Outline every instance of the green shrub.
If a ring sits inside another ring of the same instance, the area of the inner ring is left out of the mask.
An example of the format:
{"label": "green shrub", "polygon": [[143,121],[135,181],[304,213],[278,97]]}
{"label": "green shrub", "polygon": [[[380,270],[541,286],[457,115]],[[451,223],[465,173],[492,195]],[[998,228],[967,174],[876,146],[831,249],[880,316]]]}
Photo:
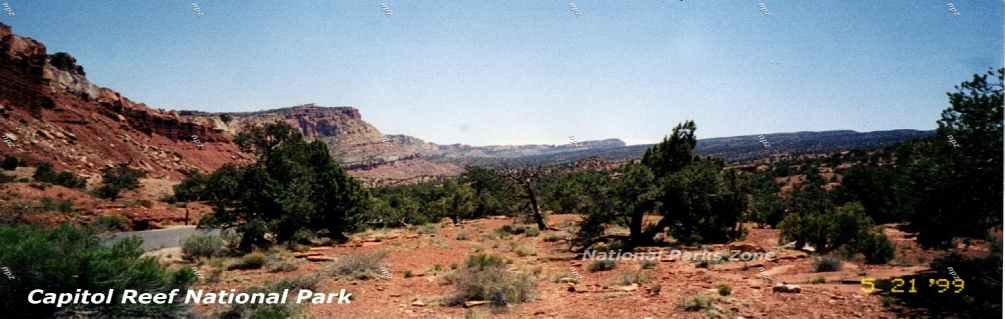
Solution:
{"label": "green shrub", "polygon": [[524,232],[526,236],[531,237],[536,237],[540,235],[540,231],[538,228],[534,227],[526,227]]}
{"label": "green shrub", "polygon": [[712,298],[703,294],[699,294],[690,298],[686,298],[682,301],[681,306],[685,311],[695,312],[698,311],[708,311],[714,309],[713,302]]}
{"label": "green shrub", "polygon": [[205,215],[198,223],[204,227],[234,229],[240,236],[238,247],[240,251],[250,251],[257,247],[266,247],[274,243],[287,243],[301,229],[317,231],[333,241],[347,241],[347,234],[364,227],[371,199],[369,190],[342,168],[329,151],[328,146],[319,140],[305,140],[299,130],[282,121],[247,127],[234,140],[243,150],[256,154],[256,160],[248,164],[227,164],[207,176],[201,192],[196,197],[203,199],[214,209],[214,213]]}
{"label": "green shrub", "polygon": [[616,261],[607,259],[601,260],[595,260],[587,266],[587,270],[591,272],[607,271],[616,268]]}
{"label": "green shrub", "polygon": [[479,254],[477,255],[469,256],[466,262],[466,268],[475,268],[479,270],[501,267],[506,264],[505,258],[499,256],[484,254]]}
{"label": "green shrub", "polygon": [[125,231],[130,230],[130,223],[127,217],[120,215],[105,215],[97,217],[94,226],[98,231],[102,232]]}
{"label": "green shrub", "polygon": [[525,233],[530,227],[519,226],[517,225],[505,224],[495,231],[501,235],[517,235]]}
{"label": "green shrub", "polygon": [[840,270],[842,261],[839,259],[831,257],[823,257],[816,260],[814,264],[814,272],[832,272]]}
{"label": "green shrub", "polygon": [[858,248],[857,250],[865,256],[865,260],[867,264],[885,264],[895,257],[895,250],[892,244],[885,235],[880,232],[876,232],[863,235],[859,240],[857,244]]}
{"label": "green shrub", "polygon": [[3,170],[12,171],[16,169],[19,165],[19,161],[16,157],[7,155],[9,156],[5,156],[0,166]]}
{"label": "green shrub", "polygon": [[248,254],[242,257],[237,261],[229,266],[228,269],[233,270],[242,270],[259,269],[263,267],[266,263],[266,259],[265,255],[261,253],[256,252],[254,253]]}
{"label": "green shrub", "polygon": [[194,234],[186,239],[185,240],[182,245],[182,252],[185,258],[189,260],[195,260],[201,258],[208,258],[222,256],[225,251],[225,243],[219,236],[209,235]]}
{"label": "green shrub", "polygon": [[[81,288],[97,291],[136,289],[142,291],[167,291],[178,289],[185,291],[192,282],[192,274],[172,272],[152,257],[143,257],[142,240],[135,237],[121,240],[109,245],[105,244],[92,232],[87,229],[64,225],[51,231],[29,226],[0,226],[0,264],[9,269],[15,280],[3,279],[0,290],[0,313],[26,318],[48,318],[62,310],[52,305],[33,305],[26,302],[30,290],[43,288],[52,293],[72,292]],[[105,304],[78,304],[73,306],[75,311],[93,312],[93,317],[109,318],[128,317],[160,318],[181,317],[186,308],[179,300],[172,304],[123,304],[116,302]]]}
{"label": "green shrub", "polygon": [[340,278],[364,280],[381,278],[383,274],[381,270],[384,270],[383,260],[387,254],[386,252],[375,252],[371,253],[354,255],[347,255],[339,257],[331,266],[331,271],[335,276]]}
{"label": "green shrub", "polygon": [[536,288],[536,277],[531,273],[515,273],[505,270],[501,257],[486,255],[475,255],[468,258],[466,269],[459,270],[452,282],[455,286],[455,292],[447,301],[447,305],[459,305],[467,301],[488,301],[495,306],[504,306],[526,302],[530,300]]}
{"label": "green shrub", "polygon": [[117,199],[122,191],[135,189],[139,187],[139,179],[145,176],[146,172],[130,168],[126,166],[118,166],[114,167],[103,169],[103,175],[102,186],[95,190],[95,194],[99,197],[109,199]]}
{"label": "green shrub", "polygon": [[70,188],[84,188],[86,185],[86,180],[71,173],[67,172],[58,172],[54,170],[50,164],[46,162],[42,162],[37,166],[36,171],[33,176],[34,181],[64,186]]}
{"label": "green shrub", "polygon": [[73,202],[69,200],[65,199],[55,199],[48,197],[44,197],[39,200],[39,210],[47,212],[52,211],[56,211],[64,213],[70,213],[74,211]]}
{"label": "green shrub", "polygon": [[720,296],[730,296],[732,291],[731,286],[725,283],[720,283],[722,284],[717,285],[717,291]]}
{"label": "green shrub", "polygon": [[822,277],[816,277],[810,282],[816,284],[821,284],[826,283],[826,279]]}

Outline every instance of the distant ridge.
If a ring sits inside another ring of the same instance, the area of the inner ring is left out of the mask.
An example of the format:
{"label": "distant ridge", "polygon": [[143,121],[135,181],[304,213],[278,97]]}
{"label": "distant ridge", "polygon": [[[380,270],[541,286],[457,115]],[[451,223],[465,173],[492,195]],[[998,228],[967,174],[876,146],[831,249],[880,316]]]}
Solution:
{"label": "distant ridge", "polygon": [[[935,130],[898,129],[866,132],[860,132],[849,130],[839,130],[812,132],[773,133],[769,134],[699,139],[696,149],[699,154],[719,158],[732,162],[766,158],[774,154],[789,154],[794,155],[831,152],[845,150],[868,150],[880,148],[909,140],[931,137],[935,135]],[[525,157],[511,160],[480,163],[487,165],[543,165],[567,163],[594,156],[613,161],[618,161],[640,157],[652,144],[639,144],[615,148],[574,151],[558,154]],[[761,135],[767,143],[766,147],[761,141]]]}

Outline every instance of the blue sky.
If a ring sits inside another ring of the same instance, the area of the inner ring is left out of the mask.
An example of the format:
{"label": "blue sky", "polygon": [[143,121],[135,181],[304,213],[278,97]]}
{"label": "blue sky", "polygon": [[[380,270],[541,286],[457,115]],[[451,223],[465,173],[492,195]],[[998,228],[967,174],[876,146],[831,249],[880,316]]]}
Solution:
{"label": "blue sky", "polygon": [[0,15],[18,33],[44,41],[50,52],[67,51],[75,56],[93,81],[153,107],[215,111],[249,111],[314,102],[331,106],[350,105],[360,108],[365,119],[387,134],[407,134],[438,143],[492,144],[567,143],[570,135],[579,140],[621,138],[630,143],[655,142],[677,122],[694,118],[700,138],[809,130],[850,129],[862,131],[906,128],[931,129],[947,101],[945,93],[973,74],[1003,65],[1003,6],[1000,0],[952,1],[960,15],[951,15],[945,0],[860,1],[763,0],[768,15],[763,15],[758,1],[696,0],[574,0],[582,15],[571,14],[568,1],[387,0],[392,15],[385,16],[379,1],[194,1],[205,15],[193,15],[192,1],[54,1],[0,0],[8,3],[17,16]]}

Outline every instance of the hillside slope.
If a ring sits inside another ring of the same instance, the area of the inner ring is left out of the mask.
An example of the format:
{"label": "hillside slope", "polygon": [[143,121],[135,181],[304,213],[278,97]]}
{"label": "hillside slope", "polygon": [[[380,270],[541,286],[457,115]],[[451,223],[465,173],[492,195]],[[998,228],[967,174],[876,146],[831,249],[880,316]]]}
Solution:
{"label": "hillside slope", "polygon": [[71,170],[87,176],[96,176],[102,168],[122,164],[147,171],[152,177],[180,178],[189,169],[212,170],[228,162],[245,161],[251,158],[242,154],[227,134],[181,118],[176,114],[154,110],[141,103],[134,102],[115,91],[92,84],[86,77],[83,67],[79,66],[71,55],[64,53],[48,54],[43,44],[30,38],[13,34],[9,26],[0,23],[0,130],[5,142],[0,147],[2,154],[16,156],[29,162],[47,161],[59,169]]}

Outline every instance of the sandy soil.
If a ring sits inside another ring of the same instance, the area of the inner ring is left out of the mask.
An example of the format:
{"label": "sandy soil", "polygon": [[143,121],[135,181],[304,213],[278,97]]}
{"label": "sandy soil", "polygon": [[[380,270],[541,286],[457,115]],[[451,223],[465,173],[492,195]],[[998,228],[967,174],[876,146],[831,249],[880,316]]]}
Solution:
{"label": "sandy soil", "polygon": [[[611,271],[591,272],[585,268],[592,261],[579,259],[569,251],[567,240],[547,241],[546,237],[568,237],[578,215],[551,215],[548,221],[561,231],[546,231],[535,237],[516,235],[504,239],[492,236],[497,228],[514,222],[507,218],[480,219],[456,225],[441,222],[431,234],[428,229],[393,229],[361,233],[346,244],[312,249],[330,256],[383,251],[389,253],[384,261],[393,274],[390,279],[365,281],[336,279],[327,272],[327,262],[303,262],[297,271],[285,273],[270,273],[264,270],[227,271],[220,282],[211,284],[201,283],[194,288],[215,289],[246,288],[282,278],[318,273],[324,278],[319,290],[336,292],[343,288],[354,294],[354,301],[349,305],[325,304],[308,306],[308,311],[314,318],[463,318],[468,311],[486,317],[517,318],[704,318],[707,312],[687,312],[680,306],[683,300],[702,293],[712,298],[715,312],[726,318],[847,318],[851,317],[892,318],[898,316],[881,305],[880,296],[863,294],[860,284],[862,276],[883,278],[910,274],[927,269],[927,262],[942,253],[919,249],[908,235],[889,226],[887,232],[900,251],[896,260],[887,265],[865,265],[860,261],[846,261],[840,271],[817,273],[812,271],[814,258],[805,252],[778,247],[778,230],[753,229],[742,242],[682,249],[724,251],[732,249],[759,250],[776,253],[774,260],[729,261],[702,268],[695,262],[664,257],[651,269],[640,269],[641,261],[622,260]],[[453,287],[442,280],[453,264],[462,265],[467,257],[477,252],[501,255],[512,260],[511,270],[540,271],[536,297],[530,302],[502,309],[477,306],[470,309],[443,305],[439,302],[452,294]],[[651,281],[635,286],[621,286],[620,279],[624,272],[639,271],[649,276]],[[573,271],[582,276],[578,284],[554,282],[555,277]],[[797,293],[774,292],[772,286],[781,282],[798,285],[802,291]],[[520,256],[512,249],[519,246],[531,247],[535,254]],[[729,296],[719,296],[716,289],[721,283],[733,289]],[[668,250],[672,247],[650,247],[651,251]],[[207,306],[197,306],[199,312],[213,310]]]}

